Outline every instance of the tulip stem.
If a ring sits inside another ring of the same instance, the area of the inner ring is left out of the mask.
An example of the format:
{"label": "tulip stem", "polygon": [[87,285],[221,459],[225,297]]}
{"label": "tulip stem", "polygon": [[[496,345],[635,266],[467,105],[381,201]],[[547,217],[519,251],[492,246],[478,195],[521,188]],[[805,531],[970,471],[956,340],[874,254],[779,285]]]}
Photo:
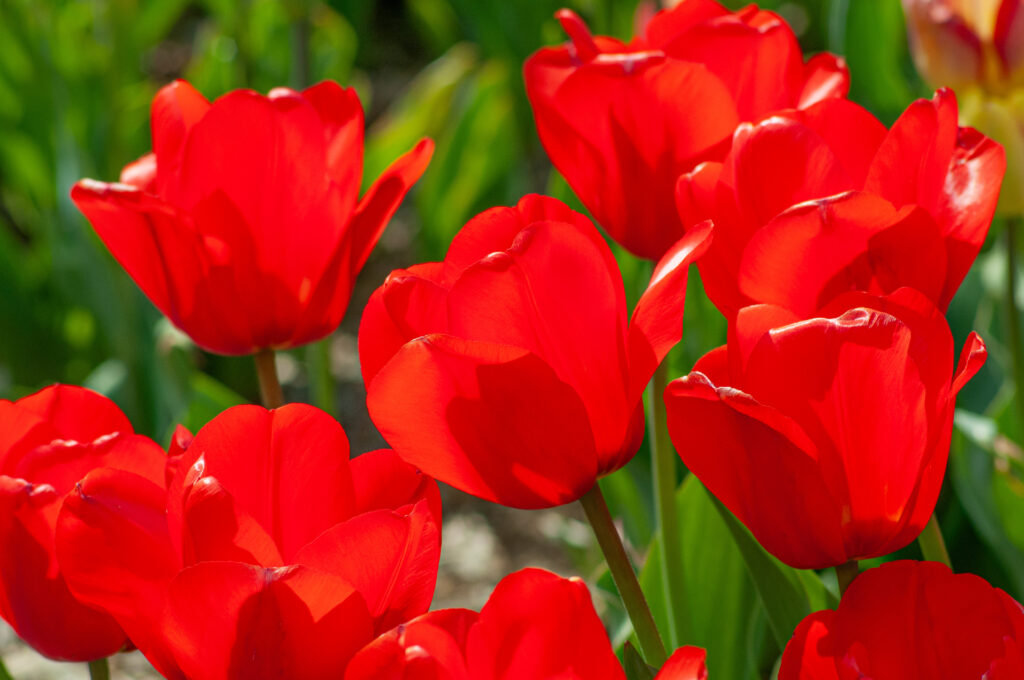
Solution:
{"label": "tulip stem", "polygon": [[269,409],[278,408],[284,404],[283,393],[277,373],[274,350],[268,348],[258,351],[254,356],[258,377],[262,404]]}
{"label": "tulip stem", "polygon": [[952,564],[946,546],[936,515],[934,513],[918,538],[918,542],[924,559],[930,561],[940,562],[952,568]]}
{"label": "tulip stem", "polygon": [[88,662],[89,673],[91,680],[110,680],[110,672],[107,658],[102,658]]}
{"label": "tulip stem", "polygon": [[649,438],[651,451],[656,513],[661,536],[661,573],[662,587],[665,594],[669,625],[668,636],[674,647],[687,641],[689,637],[679,524],[676,503],[676,455],[668,434],[666,409],[663,397],[668,377],[668,365],[665,361],[656,370],[648,387]]}
{"label": "tulip stem", "polygon": [[14,680],[3,662],[2,658],[0,658],[0,680]]}
{"label": "tulip stem", "polygon": [[835,567],[839,590],[841,596],[845,593],[849,586],[860,573],[860,567],[855,559]]}
{"label": "tulip stem", "polygon": [[1024,228],[1024,221],[1020,218],[1009,218],[1005,225],[1007,258],[1006,285],[1007,337],[1012,358],[1015,387],[1015,393],[1014,398],[1017,405],[1020,422],[1024,424],[1024,341],[1021,336],[1020,316],[1016,298],[1017,242],[1017,230]]}
{"label": "tulip stem", "polygon": [[591,525],[617,588],[630,618],[647,662],[656,667],[661,667],[667,659],[664,645],[636,575],[614,523],[599,485],[596,485],[579,500]]}

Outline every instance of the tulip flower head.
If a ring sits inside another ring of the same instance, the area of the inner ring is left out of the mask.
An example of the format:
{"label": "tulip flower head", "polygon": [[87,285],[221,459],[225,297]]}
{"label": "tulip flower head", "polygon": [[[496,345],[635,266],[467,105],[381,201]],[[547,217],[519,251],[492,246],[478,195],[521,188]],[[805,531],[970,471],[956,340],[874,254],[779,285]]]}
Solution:
{"label": "tulip flower head", "polygon": [[238,406],[221,414],[199,431],[167,473],[147,476],[107,468],[89,473],[65,503],[58,518],[57,551],[72,591],[82,601],[109,613],[128,633],[132,641],[166,678],[198,680],[341,677],[351,656],[376,635],[426,611],[433,594],[440,549],[440,501],[436,484],[386,451],[367,453],[350,461],[345,433],[333,418],[311,406],[295,404],[271,411],[255,406]]}
{"label": "tulip flower head", "polygon": [[826,610],[811,614],[800,623],[785,650],[779,672],[779,680],[845,680],[852,677],[874,680],[1017,680],[1024,677],[1024,608],[1005,592],[972,574],[953,574],[947,566],[934,562],[896,561],[864,572],[853,581],[836,610]]}
{"label": "tulip flower head", "polygon": [[910,42],[915,62],[921,75],[935,87],[949,86],[956,89],[962,101],[961,119],[967,124],[974,126],[1005,146],[1008,163],[1006,187],[1000,200],[1000,212],[1007,214],[1024,215],[1024,0],[903,0]]}
{"label": "tulip flower head", "polygon": [[747,526],[765,549],[796,568],[823,568],[892,553],[916,538],[932,515],[945,472],[951,437],[955,395],[983,364],[987,351],[977,335],[970,335],[954,373],[952,336],[943,315],[917,291],[904,288],[882,299],[865,293],[850,293],[835,299],[818,317],[804,321],[788,310],[763,304],[742,309],[730,326],[728,344],[705,355],[690,374],[669,384],[665,393],[669,433],[686,466]]}
{"label": "tulip flower head", "polygon": [[994,213],[1005,168],[1005,156],[999,145],[972,129],[957,126],[957,100],[950,90],[940,90],[932,100],[916,100],[889,130],[864,108],[845,100],[828,100],[802,110],[783,111],[737,129],[730,152],[723,162],[707,162],[680,177],[675,191],[680,217],[690,225],[709,218],[715,223],[715,241],[699,264],[705,288],[716,306],[730,319],[743,306],[764,302],[784,307],[807,317],[844,291],[862,290],[884,295],[906,285],[919,290],[943,310],[947,308],[985,240]]}
{"label": "tulip flower head", "polygon": [[642,392],[661,360],[681,336],[687,266],[705,250],[710,240],[710,225],[695,228],[666,254],[628,322],[622,279],[612,253],[590,221],[553,198],[527,196],[512,208],[494,208],[474,218],[456,235],[443,262],[423,264],[394,272],[370,298],[360,326],[359,352],[371,419],[399,456],[435,478],[484,499],[520,508],[550,507],[577,500],[594,486],[596,479],[625,465],[639,448],[643,433]]}
{"label": "tulip flower head", "polygon": [[625,680],[626,676],[615,654],[603,625],[594,608],[588,586],[580,579],[566,579],[539,569],[526,569],[504,577],[480,612],[458,609],[434,611],[413,620],[379,637],[355,656],[345,675],[345,680],[377,680],[383,677],[404,680]]}
{"label": "tulip flower head", "polygon": [[714,0],[684,0],[672,8],[656,13],[629,45],[604,36],[592,36],[583,21],[568,9],[556,15],[572,41],[564,46],[541,49],[527,60],[523,71],[540,138],[553,163],[605,231],[634,255],[657,261],[685,232],[673,206],[675,178],[706,160],[721,160],[738,122],[755,120],[776,109],[807,107],[826,98],[844,97],[849,86],[845,65],[832,55],[820,54],[805,63],[793,31],[779,16],[752,5],[734,14]]}
{"label": "tulip flower head", "polygon": [[152,104],[153,152],[123,169],[120,183],[108,184],[85,179],[74,186],[71,196],[113,255],[157,307],[199,345],[215,353],[238,355],[297,346],[320,339],[337,328],[345,312],[354,280],[406,192],[424,171],[434,148],[428,139],[397,159],[360,199],[363,145],[363,111],[355,92],[327,81],[300,92],[278,88],[265,97],[248,90],[233,91],[211,103],[183,80],[160,89]]}
{"label": "tulip flower head", "polygon": [[126,474],[161,475],[167,454],[149,438],[135,434],[129,421],[112,401],[87,389],[58,384],[15,402],[0,401],[0,555],[0,614],[24,640],[45,656],[67,661],[89,661],[111,655],[129,645],[127,636],[112,616],[78,601],[70,592],[55,553],[54,542],[58,512],[66,496],[76,493],[76,483],[94,468],[116,469]]}

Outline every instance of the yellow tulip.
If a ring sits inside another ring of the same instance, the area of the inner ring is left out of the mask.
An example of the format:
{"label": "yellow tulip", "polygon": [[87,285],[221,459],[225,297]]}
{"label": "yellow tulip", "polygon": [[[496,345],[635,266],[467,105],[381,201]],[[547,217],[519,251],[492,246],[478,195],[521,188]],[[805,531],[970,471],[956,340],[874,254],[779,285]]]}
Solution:
{"label": "yellow tulip", "polygon": [[999,207],[1001,214],[1024,215],[1024,0],[903,0],[911,48],[919,72],[934,87],[953,87],[959,95],[961,124],[974,127],[1002,144],[1006,149],[1008,165]]}

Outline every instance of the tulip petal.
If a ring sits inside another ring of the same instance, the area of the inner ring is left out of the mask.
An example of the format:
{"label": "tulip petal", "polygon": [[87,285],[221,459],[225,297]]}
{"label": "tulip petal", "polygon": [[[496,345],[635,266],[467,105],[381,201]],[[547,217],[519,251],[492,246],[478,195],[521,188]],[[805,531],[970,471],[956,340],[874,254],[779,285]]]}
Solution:
{"label": "tulip petal", "polygon": [[433,334],[407,343],[388,363],[369,386],[367,404],[374,424],[400,457],[431,476],[484,499],[521,508],[551,507],[575,500],[592,487],[597,475],[597,464],[590,424],[580,396],[537,356],[523,349]]}
{"label": "tulip petal", "polygon": [[920,204],[934,214],[933,207],[940,203],[958,136],[956,96],[947,88],[938,91],[932,100],[918,100],[911,104],[894,124],[880,146],[865,183],[865,191],[878,194],[892,203],[897,209],[909,204]]}
{"label": "tulip petal", "polygon": [[[967,19],[945,0],[936,3],[913,0],[903,0],[909,39],[915,63],[920,73],[932,84],[958,88],[975,84],[983,77],[985,55],[980,37],[971,27],[972,19]],[[969,9],[984,11],[981,4]]]}
{"label": "tulip petal", "polygon": [[735,98],[739,120],[755,121],[769,111],[789,108],[796,104],[792,96],[803,87],[804,69],[802,54],[792,29],[774,13],[762,10],[745,15],[729,13],[684,32],[660,47],[670,58],[701,64],[722,81]]}
{"label": "tulip petal", "polygon": [[468,675],[464,653],[468,631],[478,618],[478,612],[462,609],[447,609],[429,612],[380,636],[356,655],[346,669],[345,680],[400,680],[404,678],[448,680],[474,680]]}
{"label": "tulip petal", "polygon": [[111,253],[150,300],[179,327],[185,328],[197,344],[221,353],[246,354],[253,350],[252,332],[242,306],[237,304],[234,279],[238,273],[218,265],[207,246],[213,241],[200,235],[188,218],[162,200],[125,185],[101,183],[83,179],[72,188],[71,196]]}
{"label": "tulip petal", "polygon": [[4,473],[40,484],[44,483],[52,487],[61,495],[71,490],[78,481],[94,468],[113,467],[136,473],[154,481],[163,480],[166,453],[150,439],[133,433],[131,424],[117,406],[104,396],[83,388],[57,384],[14,403],[0,401],[0,421],[5,440],[10,437],[11,441],[0,441]]}
{"label": "tulip petal", "polygon": [[320,275],[314,279],[315,283],[308,295],[307,307],[302,319],[293,326],[294,330],[287,345],[296,345],[320,338],[336,329],[345,314],[355,279],[408,190],[424,172],[433,152],[433,141],[424,138],[410,151],[392,163],[370,188],[359,202],[348,226]]}
{"label": "tulip petal", "polygon": [[[935,480],[921,481],[927,470],[940,479],[948,449],[948,388],[940,387],[952,370],[952,347],[948,326],[942,324],[939,333],[919,338],[898,316],[861,306],[833,319],[818,318],[774,330],[758,343],[746,364],[746,388],[761,402],[780,410],[797,421],[817,445],[822,476],[831,496],[845,507],[843,534],[847,555],[860,559],[889,553],[913,539],[934,507]],[[914,349],[923,345],[928,349],[919,364]],[[941,347],[946,347],[941,369],[935,370]],[[900,403],[900,409],[891,408],[890,403]],[[942,317],[932,308],[932,316]]]}
{"label": "tulip petal", "polygon": [[[449,288],[464,270],[493,253],[509,250],[519,233],[534,223],[543,222],[554,222],[570,224],[586,235],[601,249],[606,249],[601,237],[588,218],[556,199],[536,194],[525,195],[514,207],[501,206],[489,209],[472,218],[453,238],[445,257],[442,283]],[[625,303],[623,291],[623,308]]]}
{"label": "tulip petal", "polygon": [[348,247],[352,272],[360,271],[387,224],[410,188],[420,178],[427,167],[434,151],[434,144],[432,140],[425,138],[418,142],[414,148],[394,161],[372,185],[360,201],[347,232],[349,240]]}
{"label": "tulip petal", "polygon": [[163,87],[154,98],[151,107],[151,130],[154,154],[158,160],[157,167],[157,181],[158,193],[162,194],[177,175],[181,162],[181,158],[189,131],[200,121],[210,108],[210,104],[205,97],[184,80],[178,79]]}
{"label": "tulip petal", "polygon": [[[337,228],[338,221],[348,216],[345,196],[328,181],[325,130],[319,113],[310,102],[292,90],[277,89],[268,98],[247,90],[234,90],[218,99],[188,133],[179,174],[163,195],[169,202],[193,215],[205,237],[219,239],[233,268],[243,268],[236,287],[247,292],[246,300],[255,297],[264,307],[249,312],[255,320],[269,318],[271,329],[256,333],[260,346],[266,346],[268,336],[273,345],[286,342],[290,335],[281,330],[292,331],[303,317],[302,305],[327,268],[333,253],[339,248],[349,231]],[[260,290],[257,296],[252,289],[255,284]]]}
{"label": "tulip petal", "polygon": [[1006,153],[1000,144],[970,128],[959,128],[956,147],[943,190],[939,196],[937,205],[932,208],[947,240],[947,265],[946,284],[938,303],[943,308],[948,306],[984,244],[997,207],[1002,179],[1007,168]]}
{"label": "tulip petal", "polygon": [[835,650],[848,650],[855,646],[863,650],[863,656],[870,654],[871,666],[885,670],[887,677],[915,679],[982,677],[992,661],[1004,652],[1003,637],[1013,628],[997,590],[977,576],[969,574],[953,575],[945,565],[933,562],[896,561],[865,572],[852,583],[837,611],[833,631]]}
{"label": "tulip petal", "polygon": [[169,639],[185,673],[192,680],[267,680],[285,677],[306,678],[341,677],[348,661],[372,636],[370,620],[360,595],[345,580],[305,567],[265,568],[231,562],[206,562],[184,569],[169,586]]}
{"label": "tulip petal", "polygon": [[1007,74],[1012,78],[1019,74],[1024,63],[1024,5],[1017,1],[1012,0],[1001,2],[993,31],[993,42],[1002,61]]}
{"label": "tulip petal", "polygon": [[81,602],[111,614],[124,629],[133,642],[166,678],[184,678],[172,656],[163,643],[162,613],[164,605],[164,588],[181,566],[173,551],[167,529],[165,510],[166,494],[162,487],[136,474],[107,468],[96,470],[86,476],[74,491],[66,497],[58,517],[55,542],[58,559],[68,587]]}
{"label": "tulip petal", "polygon": [[191,482],[188,469],[194,467],[193,475],[215,477],[233,496],[240,509],[254,518],[273,539],[286,564],[297,550],[324,531],[352,515],[354,504],[347,437],[338,422],[324,412],[306,404],[290,404],[275,410],[248,405],[234,407],[222,413],[198,432],[188,450],[189,462],[171,484],[168,504],[172,527],[179,514],[186,484]]}
{"label": "tulip petal", "polygon": [[433,597],[440,555],[440,527],[433,518],[425,501],[421,501],[407,514],[386,510],[376,510],[355,517],[330,529],[298,552],[294,558],[295,562],[344,578],[363,596],[377,632],[383,632],[427,611]]}
{"label": "tulip petal", "polygon": [[669,250],[654,269],[650,283],[634,309],[628,328],[627,343],[629,377],[628,404],[639,400],[646,385],[665,356],[681,340],[683,329],[683,316],[689,265],[699,259],[708,249],[712,241],[712,226],[708,221],[692,229]]}
{"label": "tulip petal", "polygon": [[782,656],[779,672],[779,680],[845,680],[839,674],[830,643],[829,630],[835,619],[835,612],[831,610],[823,610],[812,614],[803,619],[797,627]]}
{"label": "tulip petal", "polygon": [[660,670],[654,680],[707,680],[708,674],[706,666],[706,650],[691,646],[685,646],[676,650]]}
{"label": "tulip petal", "polygon": [[843,99],[848,95],[850,79],[848,69],[844,60],[829,53],[820,53],[810,58],[804,66],[804,85],[797,104],[797,108],[805,109],[828,99]]}
{"label": "tulip petal", "polygon": [[377,374],[406,341],[431,332],[441,332],[447,329],[446,291],[433,282],[410,274],[404,270],[397,270],[389,275],[384,284],[371,295],[360,320],[358,350],[364,385],[370,385]]}
{"label": "tulip petal", "polygon": [[157,185],[157,164],[156,155],[151,152],[141,157],[123,168],[119,178],[120,183],[133,186],[147,193],[156,194],[158,190]]}
{"label": "tulip petal", "polygon": [[539,357],[584,399],[601,462],[621,454],[635,402],[627,401],[627,370],[625,348],[625,303],[620,276],[609,248],[603,242],[599,247],[589,235],[566,223],[536,223],[520,232],[511,248],[483,259],[465,271],[448,294],[448,328],[451,335],[524,348]]}
{"label": "tulip petal", "polygon": [[987,349],[984,342],[976,332],[970,333],[961,352],[958,364],[954,374],[951,391],[954,397],[970,379],[974,377],[984,364],[987,359]]}
{"label": "tulip petal", "polygon": [[588,587],[580,578],[566,579],[540,569],[524,569],[504,578],[498,585],[481,611],[477,623],[469,632],[467,646],[470,677],[509,680],[520,678],[542,678],[571,677],[598,680],[625,680],[625,675],[614,653],[603,625],[594,608]]}
{"label": "tulip petal", "polygon": [[883,294],[904,286],[914,287],[933,300],[939,299],[946,281],[945,268],[946,248],[939,228],[925,211],[918,208],[907,208],[897,211],[885,200],[870,194],[854,192],[803,204],[785,211],[753,235],[744,252],[740,269],[739,286],[742,293],[754,301],[784,306],[802,316],[810,316],[836,296],[848,290],[863,290]]}
{"label": "tulip petal", "polygon": [[[659,259],[684,233],[673,202],[677,176],[690,170],[728,140],[738,121],[732,97],[720,80],[701,65],[663,58],[663,53],[653,52],[602,56],[572,72],[550,98],[537,89],[539,66],[528,60],[524,72],[540,138],[555,165],[600,224],[632,253],[650,259]],[[639,194],[648,198],[642,201],[627,200]]]}
{"label": "tulip petal", "polygon": [[388,448],[364,453],[351,460],[351,469],[355,494],[354,514],[360,514],[374,510],[402,510],[422,501],[426,502],[435,523],[440,527],[442,518],[440,493],[437,483],[419,470],[401,460],[395,452]]}
{"label": "tulip petal", "polygon": [[92,441],[102,436],[117,433],[132,434],[134,430],[129,420],[112,400],[94,391],[77,386],[58,384],[43,389],[18,401],[18,407],[32,413],[49,423],[63,439],[82,441]]}
{"label": "tulip petal", "polygon": [[234,561],[270,567],[283,566],[282,558],[273,540],[253,517],[240,508],[230,493],[213,477],[205,476],[200,478],[185,491],[183,524],[183,556],[185,565],[208,561]]}
{"label": "tulip petal", "polygon": [[53,553],[53,519],[61,501],[51,486],[31,484],[23,480],[0,475],[0,553],[6,556],[0,563],[0,614],[22,638],[40,653],[53,659],[72,661],[86,661],[115,653],[126,644],[126,635],[110,616],[78,602],[70,592]]}
{"label": "tulip petal", "polygon": [[665,394],[669,433],[685,464],[719,500],[729,508],[767,550],[786,563],[799,568],[810,568],[844,563],[847,559],[840,533],[840,509],[826,488],[816,459],[817,453],[808,437],[792,419],[736,390],[723,387],[717,388],[700,373],[692,373],[669,384]]}
{"label": "tulip petal", "polygon": [[[749,233],[766,224],[781,212],[798,203],[855,189],[850,170],[821,134],[798,119],[778,114],[751,128],[737,132],[733,150],[727,163],[726,172],[733,177],[734,191]],[[828,109],[846,110],[829,102],[818,106]]]}
{"label": "tulip petal", "polygon": [[730,16],[730,11],[714,0],[690,0],[676,4],[671,9],[658,11],[648,24],[644,33],[644,40],[646,44],[659,49],[664,49],[673,44],[679,42],[692,30],[713,19]]}
{"label": "tulip petal", "polygon": [[333,81],[324,81],[302,91],[301,96],[312,105],[321,118],[326,143],[326,164],[336,188],[342,195],[342,215],[349,215],[357,203],[363,168],[364,113],[356,91],[352,88],[343,88]]}

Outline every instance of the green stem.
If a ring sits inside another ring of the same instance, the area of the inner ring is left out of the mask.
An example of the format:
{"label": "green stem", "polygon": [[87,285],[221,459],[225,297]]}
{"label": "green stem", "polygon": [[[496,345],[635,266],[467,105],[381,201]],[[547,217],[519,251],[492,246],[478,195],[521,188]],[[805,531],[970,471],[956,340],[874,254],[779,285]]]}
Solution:
{"label": "green stem", "polygon": [[579,500],[591,525],[623,602],[628,613],[647,662],[656,667],[661,667],[667,659],[664,645],[634,571],[612,518],[599,485],[596,485]]}
{"label": "green stem", "polygon": [[835,567],[839,590],[841,596],[846,592],[849,586],[860,573],[860,568],[856,560],[852,560],[848,562]]}
{"label": "green stem", "polygon": [[652,463],[655,505],[661,540],[661,567],[662,585],[666,598],[669,626],[669,638],[674,647],[689,640],[689,631],[683,573],[682,551],[676,501],[676,455],[668,434],[666,410],[663,395],[667,384],[668,366],[667,361],[656,369],[648,388],[649,435]]}
{"label": "green stem", "polygon": [[283,394],[276,368],[274,350],[268,348],[261,350],[254,355],[262,403],[268,409],[278,408],[284,404]]}
{"label": "green stem", "polygon": [[0,658],[0,680],[13,680],[13,677],[8,670],[3,662],[2,658]]}
{"label": "green stem", "polygon": [[102,658],[88,663],[89,672],[91,680],[110,680],[110,672],[107,658]]}
{"label": "green stem", "polygon": [[940,562],[952,568],[952,564],[945,543],[936,515],[934,513],[931,518],[918,538],[918,542],[923,555],[924,559],[930,561]]}
{"label": "green stem", "polygon": [[310,381],[311,394],[314,405],[326,412],[332,414],[337,414],[337,401],[335,397],[335,385],[333,376],[330,369],[330,347],[331,335],[322,340],[308,345],[306,355]]}
{"label": "green stem", "polygon": [[1016,298],[1017,242],[1017,231],[1024,228],[1024,218],[1009,218],[1005,225],[1007,260],[1006,283],[1006,293],[1007,331],[1009,348],[1012,358],[1015,387],[1015,399],[1018,409],[1019,421],[1024,424],[1024,341],[1022,341],[1020,316]]}

